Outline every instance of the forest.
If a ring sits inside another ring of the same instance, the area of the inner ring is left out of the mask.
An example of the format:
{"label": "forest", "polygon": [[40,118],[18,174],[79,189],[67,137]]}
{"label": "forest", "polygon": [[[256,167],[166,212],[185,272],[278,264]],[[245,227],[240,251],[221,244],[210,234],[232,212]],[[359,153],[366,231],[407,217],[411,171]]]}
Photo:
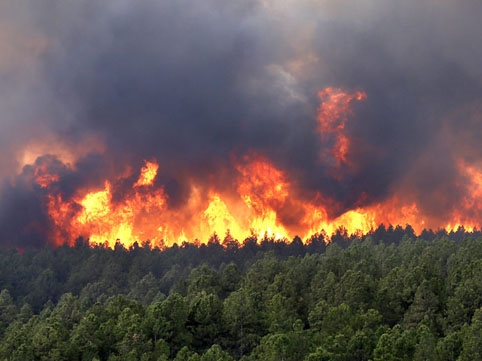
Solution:
{"label": "forest", "polygon": [[427,231],[416,237],[411,227],[380,227],[366,235],[349,235],[343,228],[329,238],[323,231],[304,242],[297,237],[291,241],[251,237],[239,243],[228,234],[222,239],[214,234],[206,245],[186,243],[160,249],[147,242],[126,249],[120,242],[112,249],[103,245],[91,246],[86,240],[78,239],[74,246],[0,250],[0,360],[52,360],[104,361],[127,360],[158,361],[163,360],[186,361],[278,361],[391,361],[414,360],[467,361],[482,360],[482,232],[467,232],[462,228],[452,233]]}

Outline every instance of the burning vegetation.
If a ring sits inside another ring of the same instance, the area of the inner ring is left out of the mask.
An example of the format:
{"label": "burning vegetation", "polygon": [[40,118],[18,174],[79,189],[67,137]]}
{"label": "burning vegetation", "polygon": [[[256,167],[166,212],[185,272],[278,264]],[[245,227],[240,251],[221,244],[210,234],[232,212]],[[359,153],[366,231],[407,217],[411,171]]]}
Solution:
{"label": "burning vegetation", "polygon": [[[296,176],[266,157],[251,151],[241,156],[232,153],[226,169],[215,169],[205,181],[199,182],[186,171],[183,178],[175,179],[185,194],[182,201],[175,205],[171,199],[174,193],[162,180],[170,171],[155,159],[145,160],[139,168],[127,165],[117,174],[98,178],[97,183],[89,182],[72,187],[69,182],[81,173],[80,166],[86,157],[70,162],[62,162],[62,153],[39,156],[33,164],[26,164],[12,186],[17,187],[20,180],[36,195],[42,217],[30,219],[26,234],[38,233],[53,245],[72,244],[79,236],[89,240],[93,244],[106,244],[113,247],[117,241],[128,247],[135,242],[151,241],[153,245],[166,246],[187,241],[205,243],[214,233],[242,241],[251,236],[259,238],[268,237],[288,240],[298,235],[305,239],[318,232],[332,234],[341,227],[351,234],[359,232],[365,234],[381,225],[411,225],[418,234],[426,228],[454,230],[463,225],[468,230],[474,229],[478,224],[480,214],[477,205],[482,198],[482,173],[474,166],[461,161],[457,167],[465,182],[456,185],[464,197],[445,217],[435,217],[424,213],[422,205],[403,185],[381,200],[370,199],[370,195],[364,192],[348,207],[323,188],[313,191],[304,190]],[[318,93],[321,102],[317,114],[318,126],[314,127],[321,140],[320,161],[333,181],[344,182],[349,175],[358,172],[350,124],[357,117],[351,104],[365,101],[368,95],[362,91],[348,92],[338,88],[326,88]]]}
{"label": "burning vegetation", "polygon": [[71,244],[79,237],[112,247],[118,241],[127,246],[148,240],[161,247],[183,242],[206,243],[213,234],[242,242],[249,237],[292,240],[297,235],[305,241],[312,235],[325,231],[329,235],[342,228],[348,233],[367,232],[381,225],[411,225],[418,234],[425,229],[474,230],[482,225],[482,121],[482,95],[480,2],[363,1],[351,7],[342,2],[305,0],[281,2],[274,0],[231,2],[224,0],[166,2],[77,0],[74,4],[55,0],[48,8],[33,0],[0,3],[0,248]]}

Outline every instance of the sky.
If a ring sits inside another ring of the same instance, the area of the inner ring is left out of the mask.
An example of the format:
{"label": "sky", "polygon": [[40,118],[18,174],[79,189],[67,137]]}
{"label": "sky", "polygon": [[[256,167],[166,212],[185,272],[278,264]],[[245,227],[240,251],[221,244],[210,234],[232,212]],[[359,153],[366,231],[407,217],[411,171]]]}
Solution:
{"label": "sky", "polygon": [[[237,170],[232,162],[248,154],[260,155],[285,172],[307,200],[318,194],[333,201],[328,215],[335,217],[350,209],[382,202],[395,193],[415,201],[423,214],[446,221],[475,192],[472,177],[482,171],[482,68],[479,63],[482,58],[482,2],[473,0],[358,0],[249,0],[241,1],[67,0],[8,0],[0,2],[0,182],[0,238],[15,244],[42,244],[46,236],[40,229],[48,222],[42,201],[43,193],[31,185],[32,165],[45,164],[61,176],[58,185],[66,198],[80,187],[95,187],[124,170],[126,163],[140,168],[146,159],[156,159],[161,168],[157,181],[165,187],[172,208],[188,199],[185,178],[228,188]],[[330,153],[337,141],[336,134],[319,134],[320,92],[332,88],[344,94],[364,93],[364,99],[351,101],[342,132],[350,142],[349,159],[341,164]]]}

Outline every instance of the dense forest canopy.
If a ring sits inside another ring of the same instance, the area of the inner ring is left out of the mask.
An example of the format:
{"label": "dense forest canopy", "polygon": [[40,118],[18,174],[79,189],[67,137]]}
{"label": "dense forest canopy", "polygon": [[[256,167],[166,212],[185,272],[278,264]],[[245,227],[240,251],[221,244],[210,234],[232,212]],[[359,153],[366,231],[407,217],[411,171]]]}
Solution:
{"label": "dense forest canopy", "polygon": [[119,243],[115,248],[91,246],[80,238],[74,247],[0,250],[0,360],[202,360],[284,360],[289,361],[352,360],[478,360],[482,358],[482,235],[478,232],[468,233],[461,229],[452,233],[427,231],[417,238],[408,227],[380,228],[366,236],[350,236],[341,229],[329,239],[323,234],[315,235],[304,244],[298,237],[289,243],[273,239],[246,239],[242,246],[228,238],[221,240],[214,235],[207,245],[185,244],[164,249],[154,248],[147,242],[127,249]]}

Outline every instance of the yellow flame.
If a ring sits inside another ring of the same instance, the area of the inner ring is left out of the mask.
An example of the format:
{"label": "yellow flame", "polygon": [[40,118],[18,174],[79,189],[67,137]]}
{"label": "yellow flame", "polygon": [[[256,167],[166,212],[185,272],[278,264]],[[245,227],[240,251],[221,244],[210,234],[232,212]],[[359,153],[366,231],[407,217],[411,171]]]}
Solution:
{"label": "yellow flame", "polygon": [[145,166],[141,168],[141,172],[139,177],[137,181],[134,185],[134,187],[144,186],[148,186],[153,184],[154,180],[157,175],[159,167],[158,163],[154,161],[145,161]]}

